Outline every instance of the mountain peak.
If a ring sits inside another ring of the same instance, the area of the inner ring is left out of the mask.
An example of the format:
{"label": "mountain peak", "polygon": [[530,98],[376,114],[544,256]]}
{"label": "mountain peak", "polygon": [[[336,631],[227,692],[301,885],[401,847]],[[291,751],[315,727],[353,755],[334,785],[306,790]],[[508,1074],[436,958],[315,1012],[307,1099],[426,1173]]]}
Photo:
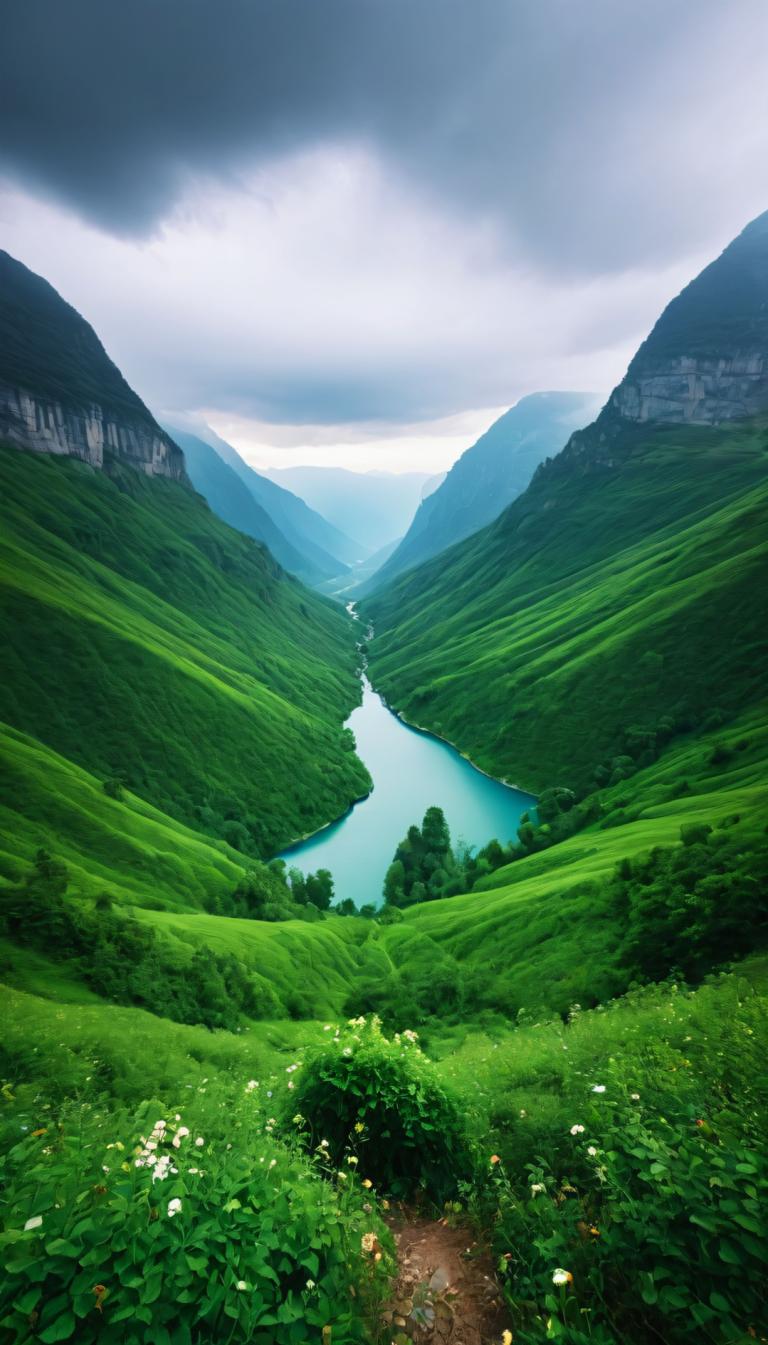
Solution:
{"label": "mountain peak", "polygon": [[757,217],[668,305],[633,359],[622,383],[614,390],[604,414],[613,413],[625,421],[673,424],[715,424],[752,415],[768,407],[768,211]]}
{"label": "mountain peak", "polygon": [[111,360],[91,325],[44,279],[0,249],[0,437],[22,448],[77,457],[101,468],[107,453],[150,475],[160,475],[185,480],[183,452],[163,430]]}

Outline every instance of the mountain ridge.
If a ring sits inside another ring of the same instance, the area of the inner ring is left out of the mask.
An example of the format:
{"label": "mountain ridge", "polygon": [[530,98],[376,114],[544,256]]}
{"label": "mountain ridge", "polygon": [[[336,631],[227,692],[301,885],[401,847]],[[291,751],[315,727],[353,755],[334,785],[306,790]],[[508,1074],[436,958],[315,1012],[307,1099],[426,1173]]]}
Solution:
{"label": "mountain ridge", "polygon": [[28,450],[71,455],[102,469],[105,458],[111,455],[150,475],[163,475],[179,481],[186,481],[182,451],[163,430],[111,360],[91,325],[44,279],[0,249],[0,437]]}

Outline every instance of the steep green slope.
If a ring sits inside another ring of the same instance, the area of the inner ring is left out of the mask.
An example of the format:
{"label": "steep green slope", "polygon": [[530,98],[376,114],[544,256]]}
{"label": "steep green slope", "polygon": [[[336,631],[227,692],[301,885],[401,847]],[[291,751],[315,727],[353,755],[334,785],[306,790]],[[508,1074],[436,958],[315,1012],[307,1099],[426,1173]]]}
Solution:
{"label": "steep green slope", "polygon": [[284,569],[311,584],[322,580],[324,572],[318,565],[300,552],[281,532],[266,509],[262,507],[241,478],[219,455],[210,445],[195,435],[169,427],[169,432],[184,451],[186,468],[192,483],[217,515],[231,526],[265,544]]}
{"label": "steep green slope", "polygon": [[541,471],[527,492],[491,527],[365,603],[377,629],[370,651],[374,682],[411,720],[459,742],[483,767],[533,789],[560,782],[584,789],[593,783],[595,768],[625,749],[626,731],[636,726],[655,732],[659,720],[670,715],[679,725],[701,722],[714,707],[733,714],[762,694],[766,669],[766,548],[768,437],[764,421],[725,428],[634,429],[626,434],[620,470],[606,465],[582,472]]}
{"label": "steep green slope", "polygon": [[422,501],[409,528],[396,550],[361,591],[374,591],[393,581],[396,576],[422,563],[491,523],[527,486],[537,465],[563,448],[573,430],[587,422],[597,409],[596,398],[585,393],[541,392],[523,398],[495,422],[485,434],[457,460],[438,489]]}
{"label": "steep green slope", "polygon": [[78,462],[3,448],[0,454],[2,621],[3,631],[0,719],[102,781],[111,777],[172,818],[249,853],[266,853],[334,817],[367,788],[367,776],[340,727],[357,695],[354,648],[343,615],[284,574],[262,547],[224,525],[185,487],[119,467],[100,473]]}

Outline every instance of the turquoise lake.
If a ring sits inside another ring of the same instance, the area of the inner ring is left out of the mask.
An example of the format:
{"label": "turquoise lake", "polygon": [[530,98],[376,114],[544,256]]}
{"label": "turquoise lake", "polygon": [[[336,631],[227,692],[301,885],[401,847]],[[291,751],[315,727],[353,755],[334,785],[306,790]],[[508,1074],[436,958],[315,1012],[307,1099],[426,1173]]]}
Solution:
{"label": "turquoise lake", "polygon": [[467,762],[454,748],[425,732],[408,727],[390,711],[363,676],[363,701],[346,722],[355,735],[358,756],[365,762],[375,785],[371,794],[342,818],[312,837],[282,852],[281,858],[305,873],[326,867],[333,874],[336,899],[352,898],[357,905],[381,902],[383,881],[397,846],[412,823],[420,825],[427,808],[435,804],[443,809],[449,825],[453,844],[461,841],[478,848],[494,837],[505,843],[515,837],[521,814],[536,804],[533,797],[487,776]]}

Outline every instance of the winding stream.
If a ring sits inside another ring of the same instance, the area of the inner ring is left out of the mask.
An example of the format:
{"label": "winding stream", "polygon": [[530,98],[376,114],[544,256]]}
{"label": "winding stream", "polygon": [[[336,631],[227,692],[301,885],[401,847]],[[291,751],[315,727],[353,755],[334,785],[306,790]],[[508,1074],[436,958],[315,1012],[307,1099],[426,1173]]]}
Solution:
{"label": "winding stream", "polygon": [[[346,722],[355,735],[358,756],[364,761],[375,784],[371,794],[356,804],[345,816],[308,839],[284,850],[280,858],[305,873],[326,867],[333,875],[337,901],[351,896],[357,905],[381,902],[384,877],[399,843],[412,823],[420,825],[427,807],[437,805],[444,810],[454,845],[461,841],[478,848],[494,837],[504,842],[514,838],[521,815],[535,803],[533,797],[495,780],[473,766],[456,749],[427,732],[409,727],[389,709],[373,688],[362,669],[363,700]],[[353,602],[347,608],[357,618]]]}

